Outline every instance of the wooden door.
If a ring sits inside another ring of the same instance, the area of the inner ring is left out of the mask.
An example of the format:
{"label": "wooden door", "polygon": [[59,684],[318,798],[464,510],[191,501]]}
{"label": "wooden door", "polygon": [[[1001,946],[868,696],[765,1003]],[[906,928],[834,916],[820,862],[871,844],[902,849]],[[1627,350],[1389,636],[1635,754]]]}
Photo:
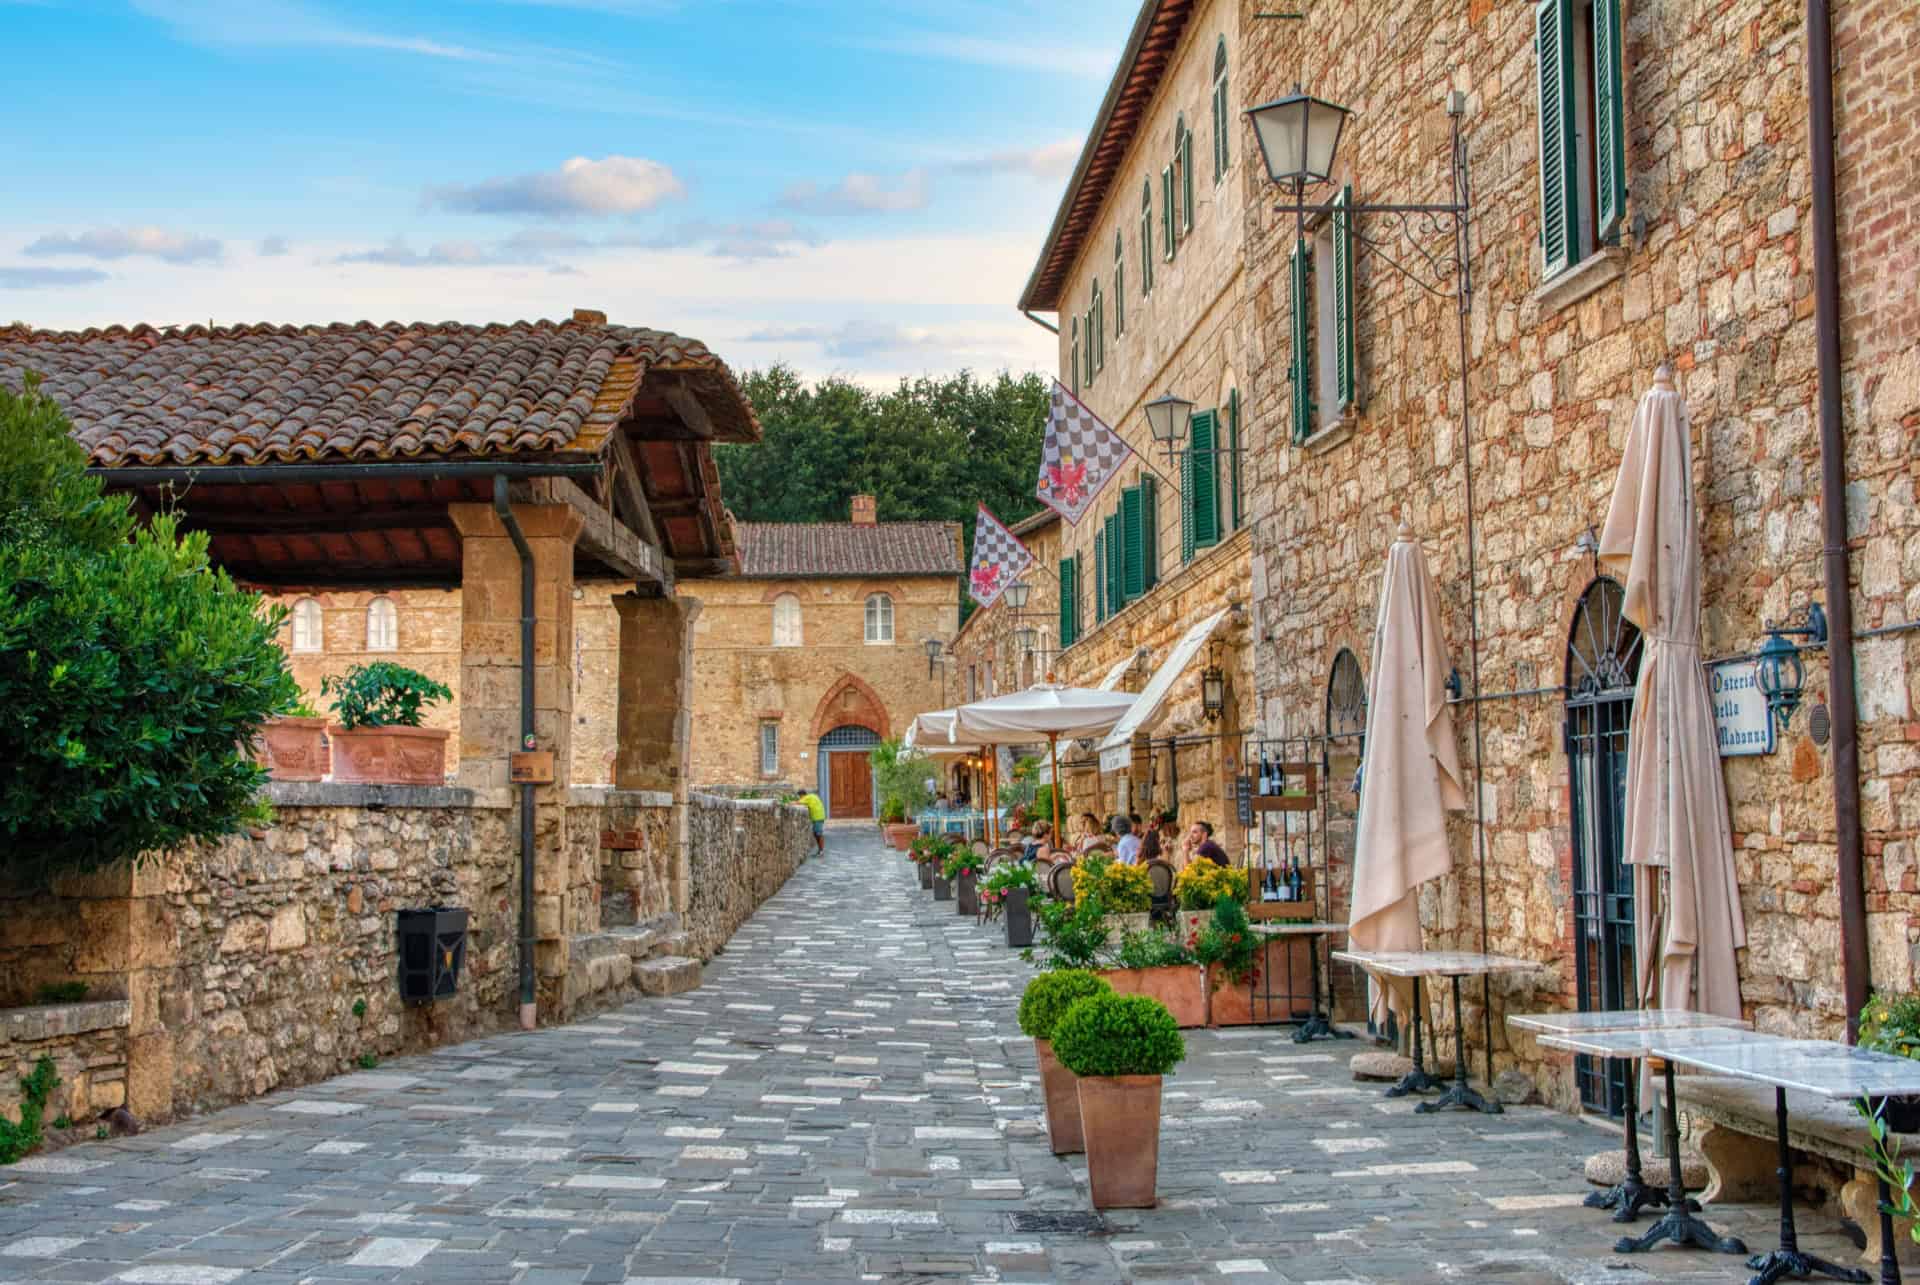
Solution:
{"label": "wooden door", "polygon": [[871,764],[865,754],[856,753],[832,753],[827,756],[829,761],[829,815],[834,818],[867,818],[873,815]]}

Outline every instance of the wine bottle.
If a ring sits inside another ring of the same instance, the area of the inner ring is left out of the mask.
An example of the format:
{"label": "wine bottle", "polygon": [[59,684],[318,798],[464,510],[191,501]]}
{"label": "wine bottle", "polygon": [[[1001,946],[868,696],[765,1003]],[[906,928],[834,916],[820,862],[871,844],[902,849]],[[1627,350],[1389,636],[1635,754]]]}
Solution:
{"label": "wine bottle", "polygon": [[1296,858],[1289,876],[1290,890],[1289,900],[1297,902],[1304,900],[1304,880],[1302,870]]}

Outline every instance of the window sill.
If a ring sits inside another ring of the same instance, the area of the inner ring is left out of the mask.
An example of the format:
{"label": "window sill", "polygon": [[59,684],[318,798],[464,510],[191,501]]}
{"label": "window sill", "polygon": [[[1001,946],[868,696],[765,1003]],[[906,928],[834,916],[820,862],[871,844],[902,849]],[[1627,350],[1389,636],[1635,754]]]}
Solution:
{"label": "window sill", "polygon": [[1354,426],[1358,419],[1358,412],[1349,406],[1335,421],[1326,425],[1299,443],[1300,447],[1311,454],[1323,453],[1344,442],[1352,436]]}
{"label": "window sill", "polygon": [[1624,275],[1628,256],[1625,249],[1614,247],[1604,247],[1536,288],[1528,300],[1543,314],[1556,313],[1588,297]]}

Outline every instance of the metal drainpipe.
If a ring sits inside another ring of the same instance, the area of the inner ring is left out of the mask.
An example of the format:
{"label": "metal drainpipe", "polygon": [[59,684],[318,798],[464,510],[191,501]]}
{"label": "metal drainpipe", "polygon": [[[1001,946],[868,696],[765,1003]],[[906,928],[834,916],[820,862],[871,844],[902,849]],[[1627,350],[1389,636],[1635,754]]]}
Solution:
{"label": "metal drainpipe", "polygon": [[[532,553],[508,501],[508,480],[505,474],[494,475],[494,508],[516,549],[520,561],[521,599],[521,721],[519,749],[528,747],[534,735],[534,562]],[[534,962],[535,931],[533,914],[535,785],[522,784],[520,803],[520,945],[519,954],[520,1026],[530,1031],[537,1026]]]}
{"label": "metal drainpipe", "polygon": [[1831,30],[1828,0],[1808,0],[1806,11],[1817,365],[1824,543],[1822,560],[1830,633],[1827,649],[1832,727],[1834,804],[1843,979],[1849,1043],[1856,1038],[1859,1013],[1869,994],[1870,972],[1863,879],[1858,730],[1845,487],[1847,476],[1842,408]]}
{"label": "metal drainpipe", "polygon": [[1021,311],[1023,316],[1038,326],[1057,336],[1060,332],[1058,326],[1048,322],[1034,314],[1031,310],[1022,308]]}

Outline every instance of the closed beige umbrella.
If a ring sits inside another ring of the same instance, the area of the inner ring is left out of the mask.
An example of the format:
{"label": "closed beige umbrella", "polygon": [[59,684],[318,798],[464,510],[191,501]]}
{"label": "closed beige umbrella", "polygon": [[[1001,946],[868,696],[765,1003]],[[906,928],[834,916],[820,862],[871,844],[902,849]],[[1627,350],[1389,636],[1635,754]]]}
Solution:
{"label": "closed beige umbrella", "polygon": [[[1623,855],[1635,872],[1636,979],[1642,1004],[1649,1007],[1693,1009],[1733,1018],[1741,1016],[1736,950],[1745,945],[1744,922],[1734,870],[1729,817],[1712,707],[1700,653],[1700,553],[1688,420],[1670,368],[1662,365],[1636,412],[1600,544],[1600,562],[1625,581],[1625,615],[1643,631],[1643,644],[1630,727]],[[1656,901],[1660,870],[1667,871],[1667,896]]]}
{"label": "closed beige umbrella", "polygon": [[[1464,808],[1466,802],[1456,740],[1445,685],[1451,669],[1441,636],[1438,598],[1422,550],[1404,521],[1389,554],[1376,618],[1356,840],[1349,938],[1354,947],[1371,952],[1418,951],[1424,946],[1416,893],[1420,884],[1448,873],[1453,866],[1444,813]],[[1385,1020],[1383,998],[1402,1014],[1411,1006],[1400,982],[1375,993],[1373,1006],[1376,1023]]]}

